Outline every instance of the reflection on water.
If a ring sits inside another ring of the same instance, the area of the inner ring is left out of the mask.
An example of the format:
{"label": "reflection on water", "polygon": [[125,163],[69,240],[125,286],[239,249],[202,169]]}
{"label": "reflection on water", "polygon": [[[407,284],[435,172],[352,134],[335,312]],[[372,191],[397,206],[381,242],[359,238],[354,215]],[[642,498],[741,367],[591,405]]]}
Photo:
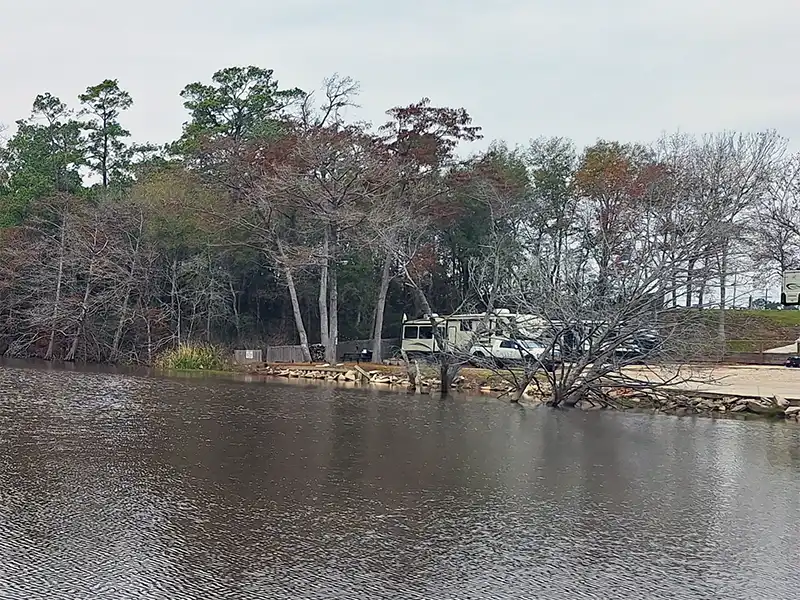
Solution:
{"label": "reflection on water", "polygon": [[751,598],[776,599],[800,597],[793,570],[800,562],[800,428],[779,424],[519,409],[494,401],[447,401],[329,388],[250,384],[232,381],[152,378],[109,373],[0,367],[0,598],[237,598]]}

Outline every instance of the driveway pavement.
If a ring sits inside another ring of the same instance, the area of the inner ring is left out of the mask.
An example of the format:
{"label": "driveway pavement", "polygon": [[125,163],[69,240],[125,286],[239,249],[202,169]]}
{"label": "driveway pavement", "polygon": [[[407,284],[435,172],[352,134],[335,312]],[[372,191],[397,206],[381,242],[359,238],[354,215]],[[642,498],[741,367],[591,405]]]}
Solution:
{"label": "driveway pavement", "polygon": [[[680,374],[683,380],[690,374],[692,381],[676,385],[689,390],[706,391],[724,394],[746,396],[768,396],[779,395],[789,399],[800,400],[800,369],[771,366],[755,365],[751,366],[721,366],[712,368],[700,367],[693,367],[691,373],[682,370]],[[640,372],[643,379],[654,380],[658,375],[638,368],[630,370]]]}

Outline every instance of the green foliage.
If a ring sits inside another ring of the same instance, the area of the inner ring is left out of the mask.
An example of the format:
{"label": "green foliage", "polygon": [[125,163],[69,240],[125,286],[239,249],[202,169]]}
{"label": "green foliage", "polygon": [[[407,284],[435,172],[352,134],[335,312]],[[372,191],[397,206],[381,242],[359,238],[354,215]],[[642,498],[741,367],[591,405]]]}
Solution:
{"label": "green foliage", "polygon": [[131,107],[133,103],[130,94],[119,87],[117,80],[108,79],[97,85],[88,87],[78,98],[83,106],[82,114],[90,118],[83,123],[85,134],[87,156],[86,163],[101,179],[103,189],[108,188],[110,182],[122,183],[128,178],[131,162],[130,151],[124,140],[132,135],[118,121],[121,112]]}
{"label": "green foliage", "polygon": [[28,201],[18,196],[9,194],[5,191],[0,191],[0,229],[17,226],[22,222],[26,215],[29,203]]}
{"label": "green foliage", "polygon": [[765,310],[761,311],[755,310],[741,311],[743,315],[753,318],[759,318],[767,320],[780,327],[800,327],[800,311],[796,310]]}
{"label": "green foliage", "polygon": [[[643,225],[666,228],[676,196],[662,182],[664,170],[646,147],[602,141],[580,154],[568,139],[536,139],[524,150],[493,143],[488,150],[464,161],[458,145],[481,138],[466,110],[431,106],[429,100],[389,110],[390,122],[378,130],[361,123],[346,123],[338,113],[355,87],[348,78],[331,80],[324,94],[333,112],[314,108],[303,90],[281,88],[271,70],[251,66],[222,68],[207,82],[190,83],[180,93],[189,116],[178,141],[161,146],[134,143],[120,120],[134,102],[114,78],[106,80],[80,94],[80,120],[53,94],[41,94],[0,153],[0,229],[0,293],[0,335],[35,355],[29,340],[81,340],[81,355],[97,360],[152,361],[151,351],[168,340],[204,339],[225,344],[292,343],[304,327],[312,344],[320,338],[320,283],[323,263],[337,285],[340,339],[371,337],[384,262],[389,255],[384,332],[397,336],[402,315],[420,313],[420,289],[436,311],[482,309],[493,287],[495,264],[509,306],[529,286],[534,268],[556,282],[586,280],[588,289],[604,273],[606,289],[614,291],[621,266],[637,249]],[[727,317],[730,339],[748,340],[796,335],[800,311],[756,312],[732,311]],[[220,349],[212,346],[181,346],[158,359],[163,368],[213,370],[225,365]],[[695,284],[707,287],[720,280],[709,259],[690,264]],[[719,314],[707,312],[709,335],[715,335]],[[679,210],[703,199],[700,193],[681,199]],[[324,254],[325,235],[335,240]],[[690,183],[697,173],[682,172]]]}
{"label": "green foliage", "polygon": [[229,369],[225,353],[221,348],[211,345],[183,344],[175,348],[167,351],[157,358],[156,367],[167,370],[182,370],[223,371]]}
{"label": "green foliage", "polygon": [[0,196],[0,227],[18,225],[25,217],[32,201],[50,196],[58,192],[77,193],[82,187],[79,169],[85,162],[81,138],[81,124],[74,119],[64,103],[50,94],[38,95],[34,102],[31,117],[17,122],[17,131],[0,153],[6,174],[5,188]]}
{"label": "green foliage", "polygon": [[177,152],[191,155],[209,142],[220,139],[226,139],[236,143],[273,132],[286,109],[304,98],[306,94],[298,89],[280,89],[272,70],[249,66],[225,68],[214,73],[211,85],[198,82],[187,85],[181,93],[185,107],[190,113],[190,120],[184,127],[183,135],[175,147]]}
{"label": "green foliage", "polygon": [[178,256],[188,254],[204,247],[210,240],[208,232],[215,228],[206,222],[206,212],[213,210],[213,204],[218,200],[214,190],[198,182],[193,174],[177,166],[168,165],[164,168],[154,168],[145,174],[142,179],[134,184],[128,195],[129,201],[148,215],[146,231],[149,238],[164,252],[170,256]]}
{"label": "green foliage", "polygon": [[531,220],[537,220],[544,226],[552,220],[563,220],[563,211],[573,203],[571,196],[571,185],[577,166],[577,154],[574,144],[569,140],[561,138],[541,138],[533,141],[525,154],[525,161],[528,167],[538,209],[531,214]]}
{"label": "green foliage", "polygon": [[173,157],[169,157],[169,150],[168,145],[158,145],[150,143],[132,143],[128,150],[130,158],[130,169],[134,180],[140,180],[149,174],[158,171],[167,169],[171,166],[180,166],[179,161]]}
{"label": "green foliage", "polygon": [[340,330],[342,339],[368,339],[372,333],[375,300],[380,283],[380,276],[381,264],[369,253],[355,251],[347,253],[337,267],[337,275],[339,296]]}
{"label": "green foliage", "polygon": [[444,200],[449,206],[443,210],[446,215],[441,224],[441,235],[447,244],[456,275],[457,287],[460,297],[455,300],[459,303],[475,292],[472,277],[476,270],[481,270],[480,260],[486,253],[486,248],[497,248],[503,265],[514,265],[514,258],[521,250],[518,244],[511,241],[519,238],[512,234],[519,222],[527,216],[530,206],[530,182],[523,155],[520,151],[496,143],[491,145],[488,151],[475,157],[455,171],[454,184],[448,197]]}

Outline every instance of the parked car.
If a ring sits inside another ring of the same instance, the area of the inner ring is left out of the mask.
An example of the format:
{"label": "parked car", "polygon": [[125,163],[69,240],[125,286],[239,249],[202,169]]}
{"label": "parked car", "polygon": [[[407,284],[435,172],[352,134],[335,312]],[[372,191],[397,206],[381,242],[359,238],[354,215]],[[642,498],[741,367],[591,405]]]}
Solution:
{"label": "parked car", "polygon": [[635,334],[625,343],[624,343],[615,350],[615,359],[622,361],[626,361],[641,362],[657,353],[661,345],[661,340],[657,332],[649,330],[643,330]]}
{"label": "parked car", "polygon": [[536,340],[517,340],[495,337],[490,340],[485,340],[475,343],[470,350],[470,354],[475,358],[474,363],[479,365],[490,359],[499,365],[510,366],[527,362],[538,362],[545,368],[549,370],[554,369],[558,361],[558,352],[550,350],[548,346]]}
{"label": "parked car", "polygon": [[787,358],[784,364],[785,367],[792,368],[800,368],[800,356],[796,355]]}

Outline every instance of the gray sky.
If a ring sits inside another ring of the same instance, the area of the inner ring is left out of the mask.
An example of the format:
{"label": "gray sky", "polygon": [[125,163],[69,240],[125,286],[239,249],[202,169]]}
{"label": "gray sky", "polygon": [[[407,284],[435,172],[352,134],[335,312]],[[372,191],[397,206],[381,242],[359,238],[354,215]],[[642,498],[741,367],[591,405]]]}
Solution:
{"label": "gray sky", "polygon": [[382,123],[384,109],[430,96],[435,105],[466,106],[488,139],[502,138],[514,144],[542,135],[564,135],[583,145],[600,138],[647,142],[665,131],[705,132],[723,129],[752,130],[775,128],[800,148],[800,83],[795,62],[800,53],[800,0],[406,0],[402,2],[355,0],[137,0],[0,0],[0,123],[10,124],[27,115],[35,94],[48,91],[72,102],[83,89],[106,78],[117,78],[136,103],[123,120],[138,141],[164,142],[176,138],[186,117],[178,94],[186,83],[208,79],[214,71],[225,66],[253,64],[273,69],[282,86],[312,89],[334,71],[362,82],[359,118]]}

